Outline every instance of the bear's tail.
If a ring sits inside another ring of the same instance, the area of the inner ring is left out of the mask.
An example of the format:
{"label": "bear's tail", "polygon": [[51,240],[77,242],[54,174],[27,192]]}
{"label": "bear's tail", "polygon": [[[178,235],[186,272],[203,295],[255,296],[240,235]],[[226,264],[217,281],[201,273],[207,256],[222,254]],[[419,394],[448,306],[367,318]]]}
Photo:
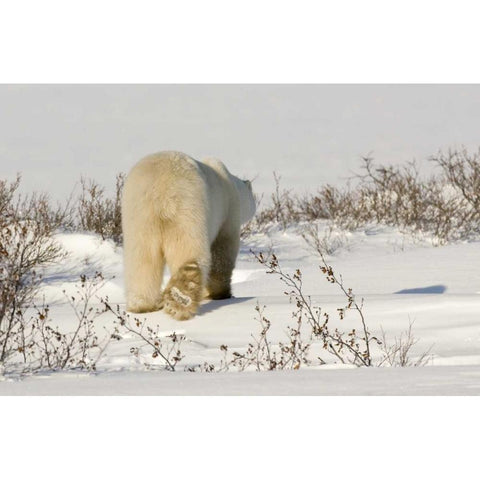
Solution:
{"label": "bear's tail", "polygon": [[177,216],[181,199],[177,193],[168,189],[161,192],[152,191],[151,203],[152,204],[157,217],[163,220],[172,220]]}
{"label": "bear's tail", "polygon": [[145,176],[131,175],[125,182],[122,198],[122,215],[135,221],[141,217],[143,221],[153,222],[155,218],[162,220],[170,220],[175,218],[178,214],[180,199],[173,189],[161,182],[155,183],[152,178],[146,178]]}
{"label": "bear's tail", "polygon": [[154,199],[155,211],[159,218],[166,220],[172,220],[177,216],[178,212],[180,199],[177,195],[172,192],[163,192],[163,194],[158,196]]}
{"label": "bear's tail", "polygon": [[196,172],[191,172],[187,170],[181,177],[177,176],[163,175],[152,185],[147,190],[149,198],[148,203],[153,206],[156,217],[162,220],[176,220],[180,216],[189,218],[192,213],[197,211],[205,201],[204,188],[202,181]]}

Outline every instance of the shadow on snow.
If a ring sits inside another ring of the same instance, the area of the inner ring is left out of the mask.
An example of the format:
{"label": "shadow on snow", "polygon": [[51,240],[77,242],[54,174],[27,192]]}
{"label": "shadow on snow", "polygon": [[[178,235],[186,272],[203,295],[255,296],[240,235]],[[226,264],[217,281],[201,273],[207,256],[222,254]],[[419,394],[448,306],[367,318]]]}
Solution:
{"label": "shadow on snow", "polygon": [[421,287],[408,289],[404,289],[393,293],[397,294],[444,294],[447,289],[447,287],[443,285],[432,285],[434,286]]}

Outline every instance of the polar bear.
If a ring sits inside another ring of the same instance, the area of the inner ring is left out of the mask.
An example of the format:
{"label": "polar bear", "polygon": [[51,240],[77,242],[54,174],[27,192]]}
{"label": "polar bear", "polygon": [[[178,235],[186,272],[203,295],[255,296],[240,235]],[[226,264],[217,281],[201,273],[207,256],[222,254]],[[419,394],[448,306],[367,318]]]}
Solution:
{"label": "polar bear", "polygon": [[[174,151],[164,151],[145,157],[134,166],[126,178],[122,198],[122,224],[124,244],[124,266],[127,307],[129,312],[142,313],[163,309],[176,320],[187,320],[196,314],[201,298],[223,299],[231,297],[231,277],[239,248],[240,226],[252,218],[255,212],[255,202],[250,182],[242,180],[231,174],[220,160],[210,159],[199,162],[183,153]],[[169,268],[172,275],[162,294],[161,287],[165,263]]]}

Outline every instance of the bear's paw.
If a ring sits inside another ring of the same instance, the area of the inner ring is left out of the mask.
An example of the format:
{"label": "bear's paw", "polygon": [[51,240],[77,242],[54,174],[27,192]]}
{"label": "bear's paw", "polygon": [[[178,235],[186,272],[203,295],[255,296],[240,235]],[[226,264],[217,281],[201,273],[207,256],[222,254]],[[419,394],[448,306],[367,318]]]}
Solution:
{"label": "bear's paw", "polygon": [[182,267],[173,275],[163,293],[162,302],[162,307],[166,313],[178,320],[186,320],[192,318],[197,311],[203,293],[202,276],[200,266],[195,262],[186,264]]}

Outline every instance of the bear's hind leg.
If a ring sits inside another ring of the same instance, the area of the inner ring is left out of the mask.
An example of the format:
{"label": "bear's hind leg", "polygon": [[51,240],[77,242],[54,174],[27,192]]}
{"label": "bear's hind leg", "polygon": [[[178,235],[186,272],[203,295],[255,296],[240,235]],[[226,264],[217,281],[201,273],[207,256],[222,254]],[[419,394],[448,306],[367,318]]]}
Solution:
{"label": "bear's hind leg", "polygon": [[233,269],[234,269],[239,246],[239,234],[234,234],[228,235],[221,232],[211,246],[211,264],[207,286],[208,297],[215,300],[231,298],[231,280]]}
{"label": "bear's hind leg", "polygon": [[168,233],[164,246],[166,260],[171,273],[171,277],[162,294],[162,306],[166,313],[178,320],[186,320],[192,318],[196,313],[203,296],[207,274],[210,264],[210,251],[206,232],[197,226],[198,220],[193,219],[189,223],[182,225],[175,225]]}
{"label": "bear's hind leg", "polygon": [[146,241],[143,245],[138,239],[124,242],[125,260],[124,264],[125,270],[125,279],[127,303],[126,310],[135,313],[145,313],[159,310],[161,307],[161,286],[165,263],[165,259],[160,250]]}

